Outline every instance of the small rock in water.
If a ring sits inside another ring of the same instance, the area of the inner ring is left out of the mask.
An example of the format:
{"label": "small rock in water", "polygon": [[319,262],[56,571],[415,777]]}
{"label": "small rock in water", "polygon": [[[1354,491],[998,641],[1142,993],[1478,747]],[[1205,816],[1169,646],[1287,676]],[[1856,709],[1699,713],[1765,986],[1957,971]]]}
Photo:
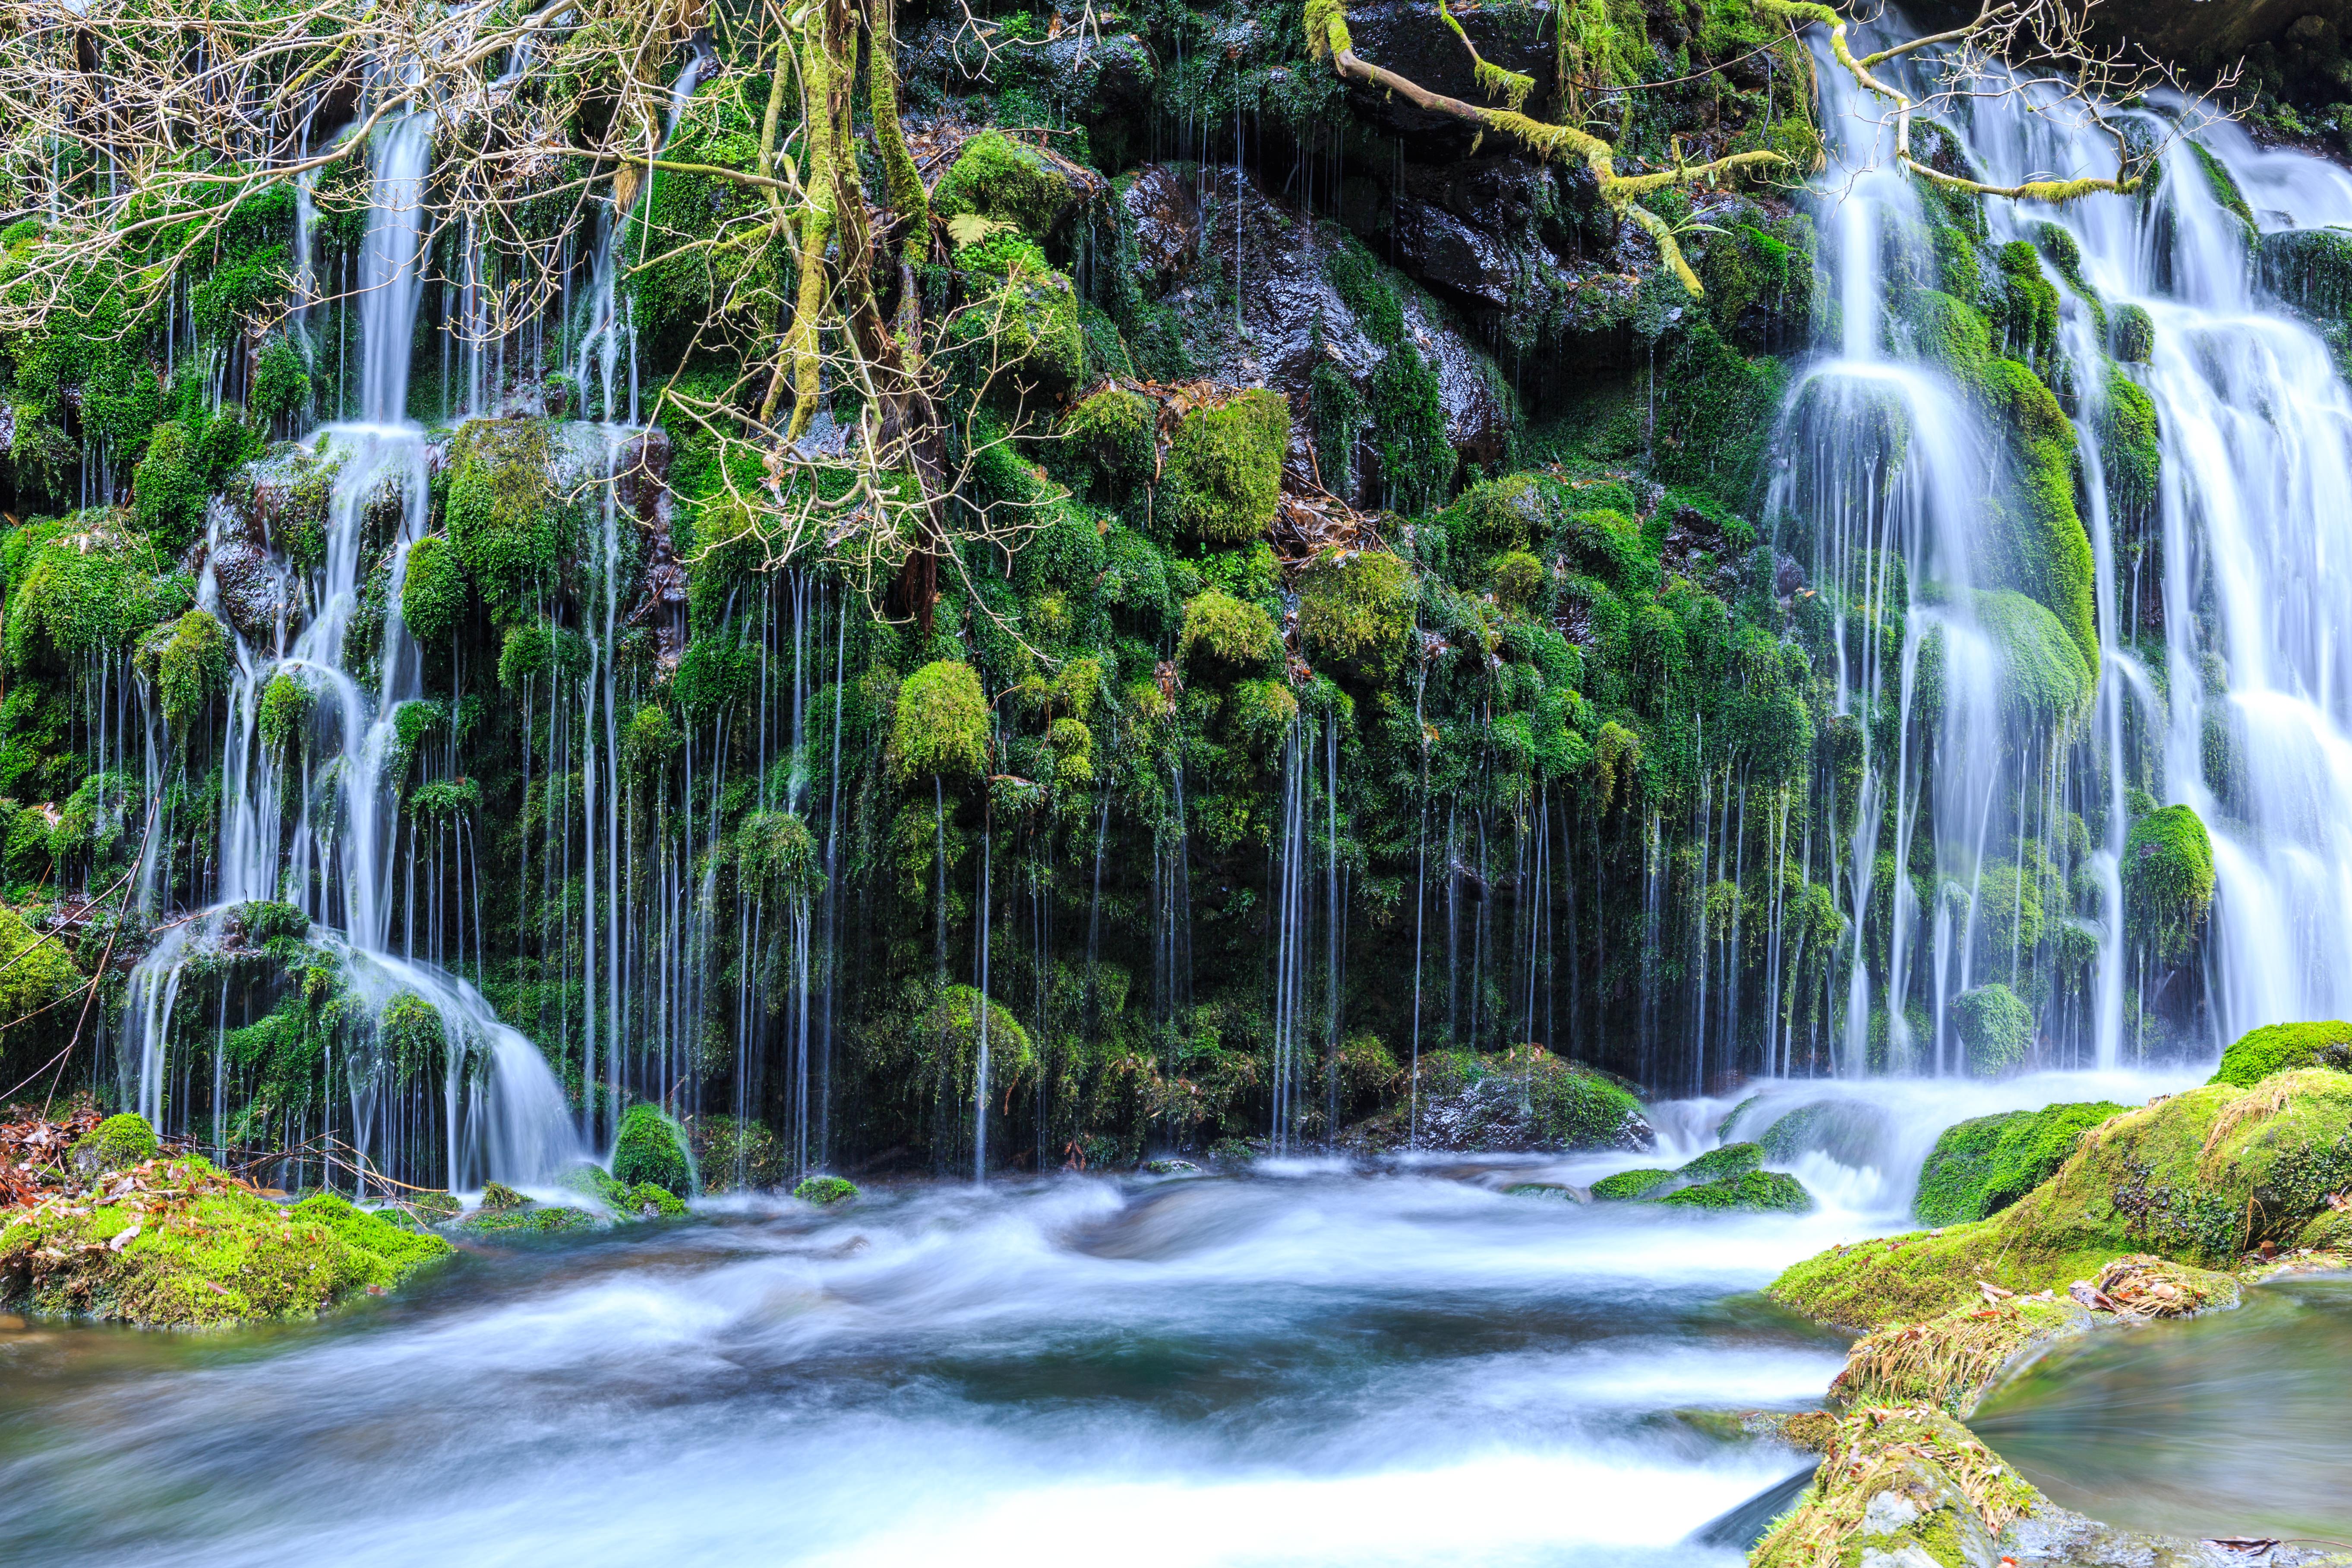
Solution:
{"label": "small rock in water", "polygon": [[507,1212],[520,1210],[529,1205],[529,1200],[510,1187],[493,1181],[484,1188],[478,1206],[484,1210],[493,1212]]}
{"label": "small rock in water", "polygon": [[1149,1161],[1142,1167],[1145,1173],[1155,1175],[1172,1175],[1200,1173],[1201,1167],[1190,1161],[1179,1158],[1167,1158]]}

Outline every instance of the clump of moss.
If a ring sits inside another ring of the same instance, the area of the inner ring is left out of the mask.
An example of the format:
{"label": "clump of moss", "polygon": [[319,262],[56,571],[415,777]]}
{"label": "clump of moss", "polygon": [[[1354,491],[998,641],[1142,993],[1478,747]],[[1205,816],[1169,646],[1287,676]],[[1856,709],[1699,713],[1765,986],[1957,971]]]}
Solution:
{"label": "clump of moss", "polygon": [[2352,1073],[2352,1024],[2336,1020],[2265,1026],[2247,1032],[2229,1046],[2210,1083],[2250,1089],[2276,1073],[2300,1068],[2326,1068]]}
{"label": "clump of moss", "polygon": [[291,751],[306,731],[313,710],[314,694],[300,676],[289,670],[274,674],[262,693],[257,721],[262,741],[272,752],[282,755]]}
{"label": "clump of moss", "polygon": [[975,358],[1002,364],[1022,386],[1056,392],[1077,384],[1085,376],[1086,343],[1078,298],[1068,276],[1043,265],[1041,257],[1024,255],[1004,268],[994,289],[950,321],[948,340]]}
{"label": "clump of moss", "polygon": [[1641,1198],[1654,1188],[1673,1181],[1675,1173],[1667,1169],[1641,1168],[1618,1173],[1595,1182],[1591,1189],[1593,1198],[1603,1201],[1628,1201]]}
{"label": "clump of moss", "polygon": [[706,1192],[772,1189],[782,1184],[787,1173],[786,1156],[780,1140],[769,1127],[759,1121],[721,1115],[695,1117],[688,1127],[698,1171]]}
{"label": "clump of moss", "polygon": [[226,687],[230,663],[227,635],[216,618],[203,609],[191,609],[178,618],[156,658],[155,674],[161,706],[173,730],[184,738],[194,728],[206,704]]}
{"label": "clump of moss", "polygon": [[826,1206],[856,1198],[860,1190],[847,1179],[834,1175],[814,1175],[806,1178],[794,1187],[792,1195],[799,1201]]}
{"label": "clump of moss", "polygon": [[137,1113],[122,1112],[107,1118],[71,1147],[68,1161],[76,1173],[85,1177],[122,1169],[155,1158],[159,1146],[156,1133],[145,1119]]}
{"label": "clump of moss", "polygon": [[[59,1028],[58,1015],[68,1010],[50,1006],[83,986],[84,979],[60,943],[39,938],[16,911],[0,905],[0,1006],[10,1019],[22,1020],[10,1031],[44,1038]],[[29,811],[17,818],[39,826],[41,818]]]}
{"label": "clump of moss", "polygon": [[1729,1144],[1706,1152],[1680,1168],[1675,1174],[1687,1183],[1711,1182],[1741,1176],[1761,1168],[1765,1156],[1762,1145],[1753,1142]]}
{"label": "clump of moss", "polygon": [[569,539],[561,526],[550,465],[551,441],[544,424],[527,420],[474,420],[461,426],[448,454],[451,469],[446,505],[447,536],[465,574],[478,588],[493,616],[502,622],[515,618],[541,584],[551,580],[562,565]]}
{"label": "clump of moss", "polygon": [[1161,481],[1161,509],[1170,523],[1180,530],[1217,542],[1239,542],[1257,536],[1273,521],[1279,495],[1283,458],[1288,445],[1290,407],[1280,393],[1260,388],[1243,392],[1222,404],[1194,408],[1181,420],[1166,457]]}
{"label": "clump of moss", "polygon": [[1178,646],[1188,661],[1202,661],[1234,673],[1261,668],[1278,654],[1281,643],[1271,617],[1262,607],[1213,588],[1186,602]]}
{"label": "clump of moss", "polygon": [[1046,238],[1077,199],[1071,179],[1039,150],[991,129],[964,142],[953,164],[931,192],[931,210],[942,219],[971,214],[1013,225],[1035,238]]}
{"label": "clump of moss", "polygon": [[2187,805],[2172,805],[2145,815],[2133,825],[2123,850],[2123,879],[2126,913],[2136,935],[2165,962],[2178,963],[2188,954],[2210,910],[2216,884],[2210,841],[2201,819]]}
{"label": "clump of moss", "polygon": [[688,1136],[683,1127],[653,1104],[640,1102],[625,1112],[612,1159],[612,1178],[630,1188],[648,1182],[681,1198],[693,1195],[696,1177]]}
{"label": "clump of moss", "polygon": [[2071,1154],[2084,1131],[2124,1111],[2125,1107],[2103,1101],[2053,1105],[2042,1110],[2004,1112],[1961,1122],[1943,1131],[1922,1166],[1913,1211],[1919,1220],[1934,1226],[1981,1220],[2011,1205],[2053,1174]]}
{"label": "clump of moss", "polygon": [[2011,590],[1986,590],[1973,595],[1978,623],[1991,643],[2001,668],[2000,689],[2002,705],[2021,721],[2042,728],[2072,722],[2086,712],[2096,685],[2081,652],[2055,615],[2033,599]]}
{"label": "clump of moss", "polygon": [[1036,1065],[1035,1048],[1015,1012],[969,985],[948,985],[919,1022],[919,1049],[939,1100],[971,1100],[979,1073],[983,1034],[987,1058],[987,1088],[992,1096],[1000,1096],[1028,1077]]}
{"label": "clump of moss", "polygon": [[442,535],[430,535],[416,542],[408,551],[400,603],[403,620],[413,637],[427,647],[446,644],[462,624],[469,595],[456,548]]}
{"label": "clump of moss", "polygon": [[976,671],[969,664],[939,660],[921,668],[900,683],[893,722],[893,756],[902,784],[932,777],[959,781],[975,780],[988,772],[990,710]]}
{"label": "clump of moss", "polygon": [[2109,337],[2110,351],[2117,361],[2128,363],[2146,363],[2151,358],[2155,333],[2152,319],[2144,307],[2127,304],[2117,308],[2112,318]]}
{"label": "clump of moss", "polygon": [[773,896],[789,899],[811,896],[823,886],[824,879],[814,837],[800,816],[788,812],[768,811],[754,814],[738,829],[735,847],[739,869],[745,885]]}
{"label": "clump of moss", "polygon": [[1299,634],[1307,652],[1370,685],[1386,685],[1402,670],[1413,626],[1412,575],[1402,558],[1385,551],[1332,551],[1318,552],[1302,570],[1299,581]]}
{"label": "clump of moss", "polygon": [[1816,1205],[1811,1195],[1795,1178],[1785,1173],[1753,1170],[1738,1176],[1679,1188],[1654,1200],[1664,1205],[1717,1210],[1739,1210],[1799,1214],[1810,1213]]}
{"label": "clump of moss", "polygon": [[1951,1002],[1953,1018],[1969,1070],[1977,1077],[1992,1078],[2009,1073],[2022,1064],[2035,1037],[2033,1011],[2004,984],[1994,982],[1963,992]]}
{"label": "clump of moss", "polygon": [[497,1213],[519,1211],[530,1206],[530,1200],[514,1189],[503,1184],[494,1181],[487,1184],[480,1196],[478,1207],[483,1211]]}
{"label": "clump of moss", "polygon": [[[1420,1066],[1420,1146],[1446,1151],[1556,1151],[1649,1148],[1654,1138],[1635,1095],[1602,1075],[1531,1045],[1492,1053],[1460,1050],[1424,1052]],[[1409,1111],[1401,1105],[1363,1124],[1357,1136],[1370,1149],[1404,1146]]]}
{"label": "clump of moss", "polygon": [[0,1226],[0,1301],[21,1310],[163,1327],[209,1327],[251,1320],[313,1316],[366,1289],[396,1287],[424,1264],[450,1252],[447,1243],[316,1198],[287,1210],[193,1156],[143,1166],[148,1178],[127,1201],[79,1205],[55,1204],[11,1213]]}
{"label": "clump of moss", "polygon": [[1078,402],[1064,426],[1063,437],[1088,459],[1099,486],[1098,498],[1124,495],[1150,482],[1157,458],[1157,412],[1150,398],[1116,385],[1105,387]]}

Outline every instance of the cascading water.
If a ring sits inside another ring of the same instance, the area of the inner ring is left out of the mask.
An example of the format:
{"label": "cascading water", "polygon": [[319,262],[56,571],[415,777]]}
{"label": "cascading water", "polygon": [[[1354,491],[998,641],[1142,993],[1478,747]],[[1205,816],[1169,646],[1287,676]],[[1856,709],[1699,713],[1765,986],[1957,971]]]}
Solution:
{"label": "cascading water", "polygon": [[[189,1107],[170,1100],[174,1017],[190,963],[259,939],[254,905],[289,904],[310,921],[306,940],[337,968],[365,1016],[327,1055],[328,1106],[318,1131],[345,1139],[369,1159],[398,1163],[400,1089],[415,1064],[400,1060],[394,1007],[404,999],[429,1008],[442,1058],[442,1151],[447,1182],[540,1180],[578,1156],[561,1088],[537,1050],[464,979],[389,946],[398,821],[387,764],[404,750],[397,715],[420,691],[418,653],[401,619],[401,592],[409,549],[424,535],[429,498],[425,433],[407,417],[409,364],[422,281],[421,247],[435,119],[421,112],[388,123],[376,133],[371,211],[362,254],[361,420],[320,428],[307,447],[333,471],[322,564],[301,587],[310,616],[289,641],[283,617],[268,647],[236,637],[226,724],[216,904],[169,929],[134,970],[127,987],[121,1069],[142,1113],[161,1128],[189,1124]],[[378,675],[372,687],[348,650],[375,550],[390,551]],[[223,513],[215,510],[198,602],[216,609]],[[278,731],[271,709],[307,713],[299,736]],[[215,1037],[213,1080],[221,1079],[226,1031]],[[215,1095],[214,1144],[226,1142]]]}
{"label": "cascading water", "polygon": [[[2110,1068],[2137,1057],[2159,1012],[2192,1051],[2266,1022],[2344,1015],[2352,1002],[2352,656],[2334,625],[2352,539],[2339,500],[2352,489],[2352,405],[2323,340],[2263,294],[2247,220],[2223,203],[2206,157],[2237,178],[2266,234],[2352,216],[2352,179],[2313,157],[2258,148],[2232,126],[2179,125],[2193,106],[2110,112],[2130,133],[2167,142],[2141,196],[2095,195],[2063,206],[1987,200],[1986,252],[2020,241],[2052,258],[2063,279],[2053,342],[1993,345],[1999,374],[2038,375],[2072,399],[2088,570],[2021,569],[2020,560],[2064,539],[2030,539],[2036,455],[2005,441],[1982,411],[2002,388],[1958,384],[1936,313],[1937,213],[1893,163],[1893,111],[1823,55],[1820,77],[1832,168],[1817,185],[1840,321],[1838,354],[1809,371],[1792,394],[1770,511],[1811,547],[1813,579],[1837,596],[1835,703],[1862,761],[1837,808],[1852,825],[1832,849],[1850,924],[1839,1071],[1952,1071],[1959,1063],[1956,1001],[1982,985],[2017,985],[2041,944],[2091,952],[2084,994],[2043,1002],[2040,1026],[2080,1062]],[[2217,892],[2200,963],[2167,971],[2124,935],[2126,840],[2137,795],[2191,807],[2210,830]],[[1944,104],[1957,150],[1990,184],[2113,171],[2116,136],[2046,86]],[[2102,433],[2135,387],[2154,407],[2162,482],[2118,516]],[[2110,359],[2111,321],[2144,310],[2155,331],[2143,363]]]}

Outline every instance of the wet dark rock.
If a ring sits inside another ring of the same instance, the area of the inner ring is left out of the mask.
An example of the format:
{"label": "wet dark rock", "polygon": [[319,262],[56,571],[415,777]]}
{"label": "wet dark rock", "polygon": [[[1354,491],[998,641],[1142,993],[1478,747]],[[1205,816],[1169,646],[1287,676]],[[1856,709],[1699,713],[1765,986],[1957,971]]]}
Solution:
{"label": "wet dark rock", "polygon": [[[1479,104],[1501,102],[1477,84],[1472,61],[1432,0],[1378,0],[1349,5],[1347,15],[1356,54],[1435,92]],[[1540,107],[1552,97],[1556,81],[1554,44],[1541,23],[1547,13],[1499,8],[1456,11],[1456,16],[1483,58],[1498,68],[1532,77],[1535,86],[1528,103]],[[1444,163],[1467,155],[1476,132],[1455,119],[1420,109],[1402,98],[1352,82],[1347,89],[1351,109],[1364,121],[1405,141],[1408,157]]]}
{"label": "wet dark rock", "polygon": [[619,504],[627,512],[648,525],[655,521],[656,504],[664,490],[672,456],[670,437],[659,426],[649,427],[624,444],[615,455],[614,471]]}
{"label": "wet dark rock", "polygon": [[1202,206],[1192,181],[1167,165],[1150,165],[1124,183],[1119,197],[1133,226],[1139,264],[1149,284],[1170,280],[1198,258],[1202,237]]}

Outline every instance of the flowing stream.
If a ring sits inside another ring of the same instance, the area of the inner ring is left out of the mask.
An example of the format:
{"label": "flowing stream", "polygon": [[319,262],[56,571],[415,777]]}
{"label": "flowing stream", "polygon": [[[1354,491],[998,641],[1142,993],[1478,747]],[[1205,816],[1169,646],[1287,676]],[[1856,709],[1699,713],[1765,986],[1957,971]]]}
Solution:
{"label": "flowing stream", "polygon": [[[1028,1563],[1097,1553],[1108,1539],[1135,1564],[1735,1563],[1739,1547],[1691,1537],[1811,1461],[1703,1414],[1811,1407],[1843,1360],[1844,1337],[1796,1321],[1752,1293],[1782,1267],[1833,1243],[1903,1226],[1927,1127],[1910,1085],[1838,1090],[1856,1130],[1843,1151],[1798,1162],[1826,1202],[1810,1217],[1724,1215],[1507,1194],[1516,1182],[1586,1182],[1647,1159],[1623,1153],[1350,1168],[1310,1160],[1265,1163],[1247,1176],[914,1184],[831,1212],[773,1201],[705,1205],[695,1223],[651,1234],[467,1254],[410,1293],[327,1323],[194,1339],[53,1326],[0,1331],[0,1536],[32,1561],[120,1564],[188,1559],[637,1563],[653,1552],[678,1560]],[[2171,1078],[2052,1075],[1980,1089],[1964,1110],[2179,1088]],[[1661,1163],[1712,1147],[1727,1102],[1660,1106]],[[1823,1085],[1774,1085],[1742,1120],[1820,1100]]]}

